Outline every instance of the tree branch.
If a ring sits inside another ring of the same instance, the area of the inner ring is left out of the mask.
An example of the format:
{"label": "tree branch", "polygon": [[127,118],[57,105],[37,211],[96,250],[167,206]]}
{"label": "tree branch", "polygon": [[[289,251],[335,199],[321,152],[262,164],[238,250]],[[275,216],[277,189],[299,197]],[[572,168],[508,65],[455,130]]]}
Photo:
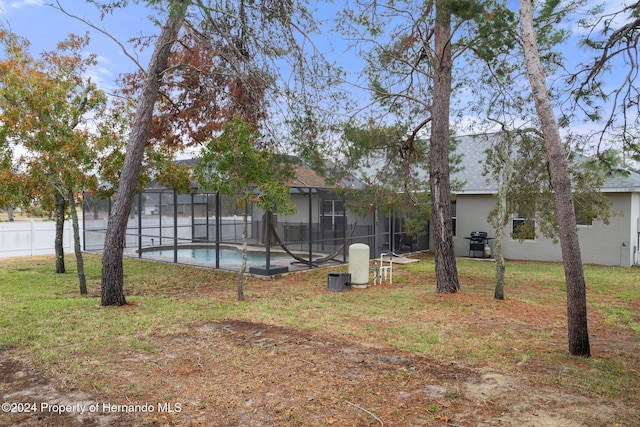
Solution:
{"label": "tree branch", "polygon": [[87,20],[71,13],[62,7],[58,0],[56,0],[56,4],[51,3],[46,5],[59,10],[66,15],[83,23],[101,33],[116,43],[121,49],[125,56],[132,60],[133,63],[137,66],[139,70],[145,72],[144,67],[138,62],[137,58],[130,54],[126,48],[123,43],[122,43],[105,29],[99,27]]}

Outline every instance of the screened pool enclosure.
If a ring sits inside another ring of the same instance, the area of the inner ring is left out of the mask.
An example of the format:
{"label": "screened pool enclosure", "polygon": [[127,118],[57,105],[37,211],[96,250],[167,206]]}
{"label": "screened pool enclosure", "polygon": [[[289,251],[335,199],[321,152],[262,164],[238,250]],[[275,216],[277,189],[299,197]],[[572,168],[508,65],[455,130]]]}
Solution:
{"label": "screened pool enclosure", "polygon": [[[427,249],[428,237],[409,237],[402,230],[403,222],[388,215],[378,215],[374,212],[363,217],[351,213],[346,200],[329,189],[309,186],[291,187],[291,200],[297,207],[293,215],[275,215],[252,206],[247,207],[248,223],[248,268],[250,273],[267,276],[291,271],[347,262],[349,244],[364,243],[370,247],[371,259],[384,252],[400,253]],[[239,270],[242,239],[243,217],[236,198],[209,193],[194,189],[188,194],[179,194],[172,190],[160,188],[148,188],[137,195],[129,219],[125,242],[125,256],[232,270]],[[86,195],[83,207],[84,247],[86,251],[102,252],[108,219],[112,203],[110,199],[97,199]]]}

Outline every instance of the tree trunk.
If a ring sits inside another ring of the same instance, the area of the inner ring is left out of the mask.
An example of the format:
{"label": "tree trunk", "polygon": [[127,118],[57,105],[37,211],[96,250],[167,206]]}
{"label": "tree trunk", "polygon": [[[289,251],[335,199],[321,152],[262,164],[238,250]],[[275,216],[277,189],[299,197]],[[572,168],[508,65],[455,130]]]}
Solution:
{"label": "tree trunk", "polygon": [[161,75],[167,65],[171,48],[177,37],[184,20],[187,7],[191,1],[172,1],[168,18],[156,42],[148,68],[145,82],[138,103],[127,147],[124,163],[115,197],[113,210],[108,222],[104,245],[101,293],[101,304],[105,306],[126,304],[123,288],[123,253],[129,214],[136,192],[147,138],[153,115],[154,107],[160,86]]}
{"label": "tree trunk", "polygon": [[74,246],[79,284],[80,294],[85,295],[88,293],[86,283],[86,278],[84,268],[83,255],[81,250],[79,226],[78,216],[77,214],[74,196],[72,192],[69,192],[68,199],[71,209],[74,242]]}
{"label": "tree trunk", "polygon": [[[514,162],[512,157],[510,141],[500,141],[501,147],[499,154],[502,157],[504,164],[497,197],[497,205],[495,245],[495,251],[494,255],[496,263],[496,281],[494,293],[495,300],[504,300],[504,281],[506,266],[503,254],[503,242],[505,235],[505,227],[508,223],[507,199],[506,195],[512,181],[513,167]],[[510,136],[505,136],[505,138],[510,138]]]}
{"label": "tree trunk", "polygon": [[243,216],[242,248],[242,258],[241,267],[240,271],[238,275],[238,289],[237,287],[238,300],[245,300],[243,289],[246,281],[246,277],[245,275],[247,266],[248,244],[248,214],[247,210],[248,200],[244,199],[245,206]]}
{"label": "tree trunk", "polygon": [[569,171],[557,123],[546,86],[546,79],[540,60],[535,31],[533,25],[533,9],[532,0],[520,0],[520,25],[528,74],[545,141],[552,184],[555,195],[556,209],[565,275],[567,294],[568,330],[569,354],[590,357],[590,348],[587,327],[587,312],[585,284],[575,216]]}
{"label": "tree trunk", "polygon": [[437,293],[454,293],[460,290],[456,264],[452,230],[449,161],[449,119],[450,101],[452,86],[452,64],[450,30],[451,22],[451,16],[449,8],[445,5],[446,1],[436,1],[434,81],[432,116],[432,131],[430,141],[430,180],[432,211],[431,217],[434,232],[435,252],[436,287]]}
{"label": "tree trunk", "polygon": [[55,200],[55,212],[56,230],[54,247],[55,245],[55,261],[56,273],[65,273],[64,251],[63,244],[63,238],[65,217],[66,201],[63,195],[56,191]]}

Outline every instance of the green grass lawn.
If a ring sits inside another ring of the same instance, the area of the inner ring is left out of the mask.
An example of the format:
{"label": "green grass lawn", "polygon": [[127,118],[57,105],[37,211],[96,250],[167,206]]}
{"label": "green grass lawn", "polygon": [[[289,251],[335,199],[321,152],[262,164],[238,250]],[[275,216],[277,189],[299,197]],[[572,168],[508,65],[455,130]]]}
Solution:
{"label": "green grass lawn", "polygon": [[245,289],[247,301],[236,301],[236,274],[205,269],[125,258],[125,290],[129,305],[122,307],[100,307],[100,256],[85,255],[90,296],[80,296],[74,269],[65,274],[55,274],[53,256],[0,260],[0,349],[16,354],[28,354],[44,367],[74,358],[91,359],[94,354],[116,354],[127,347],[155,351],[157,335],[185,332],[203,322],[234,319],[279,325],[347,338],[367,345],[392,347],[445,360],[455,359],[472,366],[498,366],[505,372],[518,372],[535,363],[543,367],[534,371],[545,381],[578,388],[586,393],[617,398],[625,398],[640,393],[640,268],[585,266],[593,357],[587,360],[567,355],[566,330],[566,300],[562,265],[551,263],[509,262],[507,266],[506,301],[493,301],[494,263],[461,259],[457,265],[463,292],[452,295],[436,295],[433,259],[428,257],[416,264],[395,267],[393,284],[346,292],[327,292],[327,272],[346,271],[346,266],[293,274],[274,281],[252,279]]}

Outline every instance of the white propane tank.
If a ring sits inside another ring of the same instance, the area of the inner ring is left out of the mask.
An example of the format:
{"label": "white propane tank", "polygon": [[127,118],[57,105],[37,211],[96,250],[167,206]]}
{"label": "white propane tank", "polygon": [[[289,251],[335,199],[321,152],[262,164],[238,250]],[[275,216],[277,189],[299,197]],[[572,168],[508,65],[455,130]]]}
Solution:
{"label": "white propane tank", "polygon": [[370,250],[368,245],[360,243],[356,243],[349,246],[349,256],[348,271],[351,276],[351,283],[353,287],[365,288],[369,280],[369,258]]}
{"label": "white propane tank", "polygon": [[491,257],[491,249],[489,245],[487,244],[485,244],[483,254],[485,255],[483,256],[487,258]]}

